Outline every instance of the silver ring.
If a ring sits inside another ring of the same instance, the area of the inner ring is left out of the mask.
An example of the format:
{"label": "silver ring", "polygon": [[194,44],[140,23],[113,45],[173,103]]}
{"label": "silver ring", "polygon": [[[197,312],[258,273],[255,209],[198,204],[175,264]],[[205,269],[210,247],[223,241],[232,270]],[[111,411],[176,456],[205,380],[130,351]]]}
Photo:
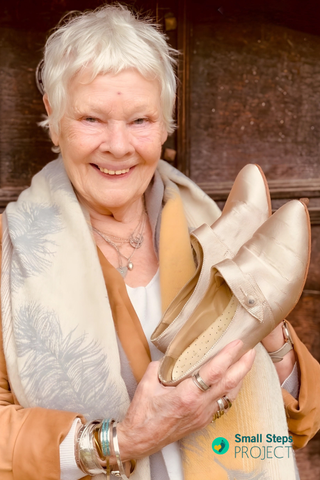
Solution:
{"label": "silver ring", "polygon": [[223,400],[223,398],[219,398],[221,399],[217,399],[218,407],[218,411],[219,411],[223,414],[225,411],[225,404]]}
{"label": "silver ring", "polygon": [[203,392],[208,391],[206,390],[210,389],[210,386],[207,385],[201,377],[199,373],[197,373],[192,376],[193,383]]}
{"label": "silver ring", "polygon": [[218,409],[216,413],[215,413],[211,422],[212,423],[214,423],[216,419],[220,418],[220,417],[230,409],[232,405],[232,403],[229,398],[226,395],[219,399],[217,399],[218,407]]}

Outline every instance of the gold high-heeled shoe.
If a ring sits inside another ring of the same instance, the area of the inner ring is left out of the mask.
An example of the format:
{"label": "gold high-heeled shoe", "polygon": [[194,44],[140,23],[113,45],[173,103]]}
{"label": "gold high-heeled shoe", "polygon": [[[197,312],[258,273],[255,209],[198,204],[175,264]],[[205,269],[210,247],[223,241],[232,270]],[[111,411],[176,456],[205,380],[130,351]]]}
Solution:
{"label": "gold high-heeled shoe", "polygon": [[203,267],[210,272],[210,283],[200,302],[193,306],[193,313],[169,345],[160,366],[159,379],[165,385],[172,386],[176,385],[199,370],[202,365],[217,354],[222,348],[235,339],[242,339],[243,345],[238,358],[253,347],[273,330],[290,312],[299,300],[307,275],[310,258],[310,248],[311,240],[309,215],[305,204],[297,200],[293,200],[282,207],[260,227],[249,241],[243,245],[234,259],[227,259],[215,265],[209,264],[210,260],[205,253],[206,246],[202,242],[202,231],[198,229],[192,233],[199,249],[203,248]]}
{"label": "gold high-heeled shoe", "polygon": [[196,255],[198,266],[194,276],[182,289],[169,306],[163,316],[161,322],[151,336],[151,340],[158,349],[165,352],[170,342],[193,313],[194,308],[201,300],[209,285],[210,279],[210,268],[203,267],[203,256],[205,255],[212,265],[228,258],[233,258],[240,248],[271,215],[271,203],[269,191],[266,179],[259,165],[247,164],[239,173],[234,183],[222,213],[218,220],[210,227],[204,224],[194,232],[200,232],[206,248],[202,249],[198,242],[191,235],[191,241]]}

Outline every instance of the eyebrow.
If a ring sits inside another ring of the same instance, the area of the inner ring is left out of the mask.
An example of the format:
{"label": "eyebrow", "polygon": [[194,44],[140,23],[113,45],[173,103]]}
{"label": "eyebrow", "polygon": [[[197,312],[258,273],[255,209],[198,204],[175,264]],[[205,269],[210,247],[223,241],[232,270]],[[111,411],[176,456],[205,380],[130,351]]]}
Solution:
{"label": "eyebrow", "polygon": [[[94,114],[104,116],[108,116],[110,112],[109,106],[103,107],[96,105],[92,104],[87,106],[75,106],[75,110],[78,115],[83,115]],[[143,113],[147,114],[152,115],[159,113],[157,109],[148,104],[144,103],[139,104],[132,104],[131,101],[128,109],[125,108],[124,111],[128,117],[133,115]]]}

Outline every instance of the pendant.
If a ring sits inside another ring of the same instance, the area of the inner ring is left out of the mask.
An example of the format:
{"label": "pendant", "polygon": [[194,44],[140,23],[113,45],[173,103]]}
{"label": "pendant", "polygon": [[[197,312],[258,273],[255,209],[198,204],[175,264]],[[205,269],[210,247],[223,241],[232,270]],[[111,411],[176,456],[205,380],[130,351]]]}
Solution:
{"label": "pendant", "polygon": [[130,245],[134,248],[136,249],[140,248],[142,244],[144,239],[142,234],[140,232],[138,235],[134,236],[131,235],[129,241]]}
{"label": "pendant", "polygon": [[130,260],[127,265],[128,270],[130,270],[130,272],[133,268],[133,264]]}
{"label": "pendant", "polygon": [[127,273],[128,268],[126,267],[118,267],[117,270],[121,275],[124,279]]}

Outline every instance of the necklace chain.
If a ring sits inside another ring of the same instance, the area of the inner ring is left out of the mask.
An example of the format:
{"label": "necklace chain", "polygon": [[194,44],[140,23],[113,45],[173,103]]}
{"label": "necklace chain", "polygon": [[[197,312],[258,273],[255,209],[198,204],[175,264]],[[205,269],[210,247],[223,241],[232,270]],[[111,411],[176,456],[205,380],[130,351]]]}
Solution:
{"label": "necklace chain", "polygon": [[[133,269],[134,265],[131,260],[136,250],[141,247],[144,240],[143,236],[146,220],[146,212],[143,210],[142,214],[139,221],[137,225],[133,231],[128,238],[123,238],[108,234],[108,235],[100,231],[94,227],[91,229],[96,233],[102,238],[111,246],[115,249],[118,255],[118,261],[119,265],[117,269],[124,279],[128,271]],[[120,250],[125,243],[129,243],[133,250],[129,256],[130,257],[125,256]],[[126,260],[126,265],[122,265],[122,258]],[[111,240],[111,238],[117,240],[115,241]]]}
{"label": "necklace chain", "polygon": [[[108,234],[104,233],[102,234],[109,239],[112,239],[113,242],[118,245],[122,245],[126,243],[130,243],[130,244],[133,248],[138,240],[137,237],[139,237],[139,232],[137,236],[135,236],[135,232],[139,229],[139,231],[144,217],[144,211],[143,211],[139,221],[132,233],[131,233],[129,237],[125,238],[117,236],[107,233]],[[97,231],[99,233],[103,233],[98,231]]]}

